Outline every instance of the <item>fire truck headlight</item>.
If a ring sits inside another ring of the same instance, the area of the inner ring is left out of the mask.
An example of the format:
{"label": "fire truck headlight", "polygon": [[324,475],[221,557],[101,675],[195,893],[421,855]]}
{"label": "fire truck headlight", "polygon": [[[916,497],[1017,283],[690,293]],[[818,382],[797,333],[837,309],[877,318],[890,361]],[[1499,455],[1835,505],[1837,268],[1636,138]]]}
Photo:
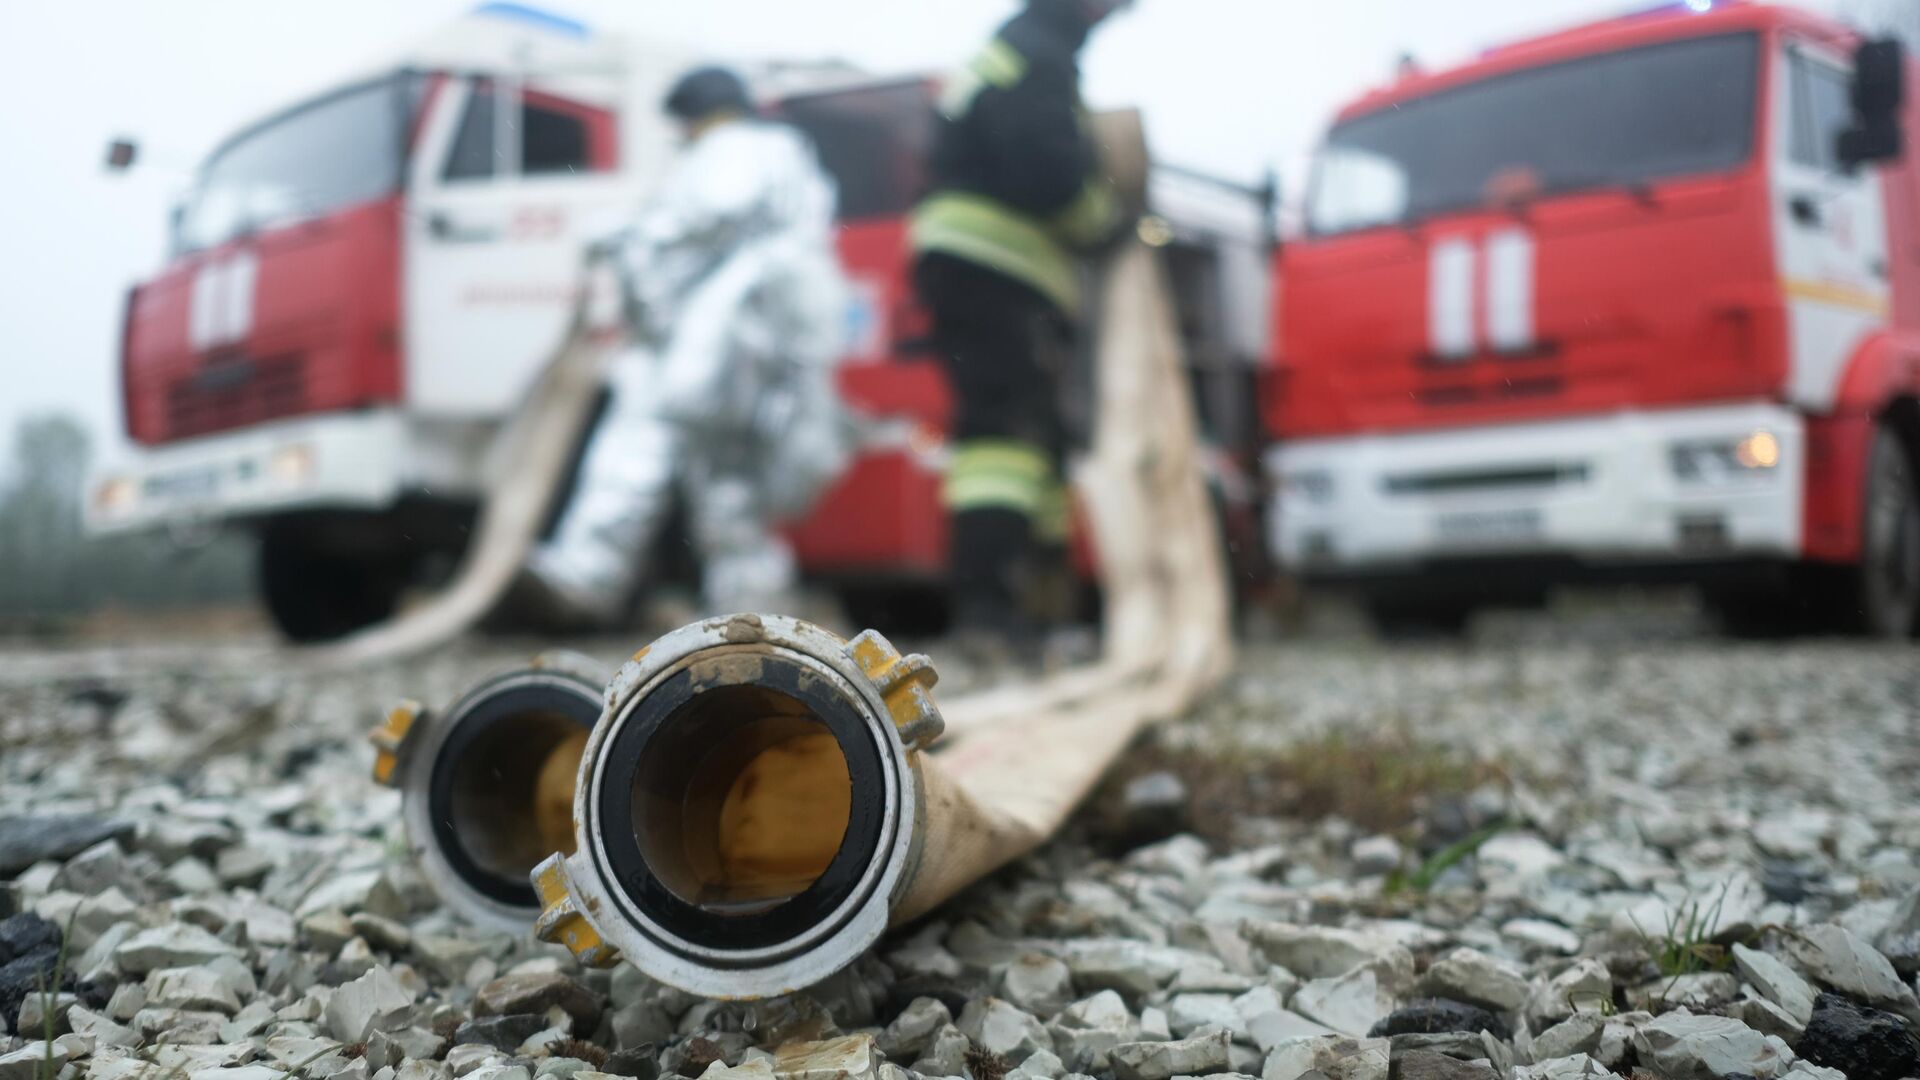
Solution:
{"label": "fire truck headlight", "polygon": [[1753,433],[1735,445],[1734,452],[1735,460],[1743,467],[1750,470],[1772,469],[1780,463],[1780,447],[1778,439],[1769,431],[1761,430]]}
{"label": "fire truck headlight", "polygon": [[1311,469],[1287,473],[1282,478],[1282,494],[1313,504],[1324,504],[1332,500],[1335,489],[1334,479],[1327,470]]}
{"label": "fire truck headlight", "polygon": [[128,477],[111,477],[100,482],[96,487],[94,493],[95,508],[103,515],[114,516],[131,509],[138,492],[135,482]]}
{"label": "fire truck headlight", "polygon": [[1782,452],[1778,437],[1766,430],[1759,430],[1738,439],[1692,441],[1673,444],[1670,448],[1670,464],[1676,478],[1687,483],[1708,483],[1734,481],[1744,477],[1768,475],[1781,464]]}
{"label": "fire truck headlight", "polygon": [[279,447],[271,455],[268,462],[268,471],[275,481],[285,486],[296,486],[307,482],[313,475],[315,467],[314,454],[310,446],[302,444]]}

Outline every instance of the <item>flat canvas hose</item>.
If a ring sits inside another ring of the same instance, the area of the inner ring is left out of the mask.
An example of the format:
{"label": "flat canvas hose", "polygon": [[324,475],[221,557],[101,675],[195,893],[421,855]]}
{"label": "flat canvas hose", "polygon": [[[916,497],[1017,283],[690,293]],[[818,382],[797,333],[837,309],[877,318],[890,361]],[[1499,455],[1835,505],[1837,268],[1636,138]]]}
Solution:
{"label": "flat canvas hose", "polygon": [[578,433],[584,428],[603,382],[603,369],[611,350],[610,337],[593,326],[590,317],[596,269],[610,254],[595,248],[586,257],[579,300],[559,348],[528,391],[526,401],[501,430],[489,452],[490,465],[497,471],[470,542],[451,583],[432,599],[396,617],[333,642],[297,650],[302,657],[320,667],[349,667],[423,653],[453,640],[483,619],[512,585],[531,552],[550,513],[553,495],[567,474]]}
{"label": "flat canvas hose", "polygon": [[787,993],[817,982],[854,961],[890,927],[912,919],[1049,838],[1143,725],[1186,708],[1231,665],[1227,588],[1164,272],[1153,249],[1132,240],[1112,258],[1101,283],[1096,444],[1074,478],[1093,519],[1108,604],[1102,657],[1039,682],[933,704],[934,671],[924,657],[902,656],[871,630],[848,643],[809,623],[773,615],[736,615],[683,627],[636,654],[607,688],[606,708],[584,750],[573,807],[574,853],[549,856],[532,874],[541,907],[535,932],[596,966],[627,960],[658,980],[704,996],[744,1000]]}

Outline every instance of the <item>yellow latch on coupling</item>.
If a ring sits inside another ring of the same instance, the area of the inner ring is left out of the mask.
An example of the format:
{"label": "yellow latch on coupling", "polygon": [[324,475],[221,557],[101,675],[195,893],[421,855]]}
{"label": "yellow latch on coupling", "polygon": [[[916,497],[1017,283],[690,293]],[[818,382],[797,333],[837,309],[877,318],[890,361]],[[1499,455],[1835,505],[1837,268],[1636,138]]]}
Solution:
{"label": "yellow latch on coupling", "polygon": [[542,858],[556,850],[572,850],[571,810],[580,753],[601,713],[607,670],[573,654],[553,653],[537,657],[529,667],[487,679],[442,712],[403,700],[368,735],[374,749],[373,780],[400,791],[407,839],[425,877],[447,905],[475,924],[524,934],[542,908],[528,875]]}

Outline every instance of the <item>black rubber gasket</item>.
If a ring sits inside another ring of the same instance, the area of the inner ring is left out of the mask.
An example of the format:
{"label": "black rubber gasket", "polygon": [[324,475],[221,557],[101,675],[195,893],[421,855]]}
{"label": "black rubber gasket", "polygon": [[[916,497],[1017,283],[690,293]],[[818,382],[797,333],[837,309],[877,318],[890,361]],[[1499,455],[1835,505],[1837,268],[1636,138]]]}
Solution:
{"label": "black rubber gasket", "polygon": [[658,879],[642,854],[634,828],[632,783],[648,744],[663,725],[701,694],[729,686],[693,687],[693,671],[683,668],[653,690],[638,704],[604,751],[603,780],[597,808],[604,852],[615,883],[632,903],[673,936],[705,948],[735,951],[767,948],[793,939],[826,918],[853,893],[880,845],[884,825],[885,787],[883,759],[860,709],[828,679],[791,658],[771,654],[764,656],[759,679],[752,685],[786,694],[810,709],[833,735],[847,764],[852,791],[847,827],[839,849],[826,870],[802,893],[767,910],[746,914],[717,914],[684,901]]}
{"label": "black rubber gasket", "polygon": [[537,894],[528,878],[513,879],[483,868],[466,849],[453,823],[453,788],[459,760],[500,723],[525,712],[536,711],[561,715],[578,723],[583,730],[592,731],[603,711],[602,690],[587,683],[562,675],[513,686],[527,675],[517,672],[473,690],[447,717],[454,728],[435,756],[429,783],[429,807],[434,837],[445,860],[458,877],[488,899],[537,912],[540,906]]}

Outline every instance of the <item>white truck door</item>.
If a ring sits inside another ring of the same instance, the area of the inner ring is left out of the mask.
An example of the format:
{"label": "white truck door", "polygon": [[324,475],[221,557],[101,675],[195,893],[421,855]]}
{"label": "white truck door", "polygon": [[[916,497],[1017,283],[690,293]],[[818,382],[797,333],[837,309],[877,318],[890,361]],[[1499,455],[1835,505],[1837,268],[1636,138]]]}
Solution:
{"label": "white truck door", "polygon": [[1837,160],[1837,139],[1850,122],[1851,61],[1834,51],[1808,43],[1788,43],[1784,57],[1784,78],[1776,79],[1774,214],[1775,241],[1788,313],[1790,352],[1789,396],[1795,403],[1818,412],[1834,404],[1845,366],[1864,338],[1888,320],[1890,297],[1888,254],[1881,174],[1874,165],[1848,170]]}
{"label": "white truck door", "polygon": [[440,87],[424,121],[410,173],[404,285],[407,405],[423,417],[482,420],[506,415],[561,341],[581,282],[581,260],[586,244],[623,226],[634,210],[629,164],[619,160],[618,118],[612,109],[545,94],[507,78],[449,77]]}

